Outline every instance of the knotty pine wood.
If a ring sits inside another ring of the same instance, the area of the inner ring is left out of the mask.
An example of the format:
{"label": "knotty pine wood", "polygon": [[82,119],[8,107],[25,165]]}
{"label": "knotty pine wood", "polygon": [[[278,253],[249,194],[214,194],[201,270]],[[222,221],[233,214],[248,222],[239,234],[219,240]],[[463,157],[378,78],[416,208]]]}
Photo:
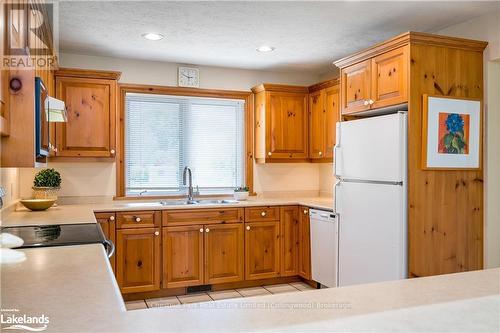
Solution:
{"label": "knotty pine wood", "polygon": [[371,60],[366,60],[364,61],[341,69],[341,102],[342,114],[347,114],[369,110],[371,105],[364,103],[371,98]]}
{"label": "knotty pine wood", "polygon": [[249,207],[245,208],[245,222],[259,222],[270,221],[272,222],[280,220],[280,208],[275,206],[263,206],[259,207]]}
{"label": "knotty pine wood", "polygon": [[422,95],[428,94],[482,99],[484,91],[483,82],[483,60],[482,51],[442,46],[417,44],[410,46],[410,89],[408,130],[408,180],[409,190],[408,194],[409,244],[409,275],[415,277],[474,270],[483,268],[483,217],[484,213],[483,192],[483,170],[471,171],[427,171],[421,169],[422,149]]}
{"label": "knotty pine wood", "polygon": [[200,209],[188,210],[190,209],[166,210],[162,211],[162,226],[168,226],[202,224],[233,223],[240,223],[244,221],[244,208],[227,208],[229,209],[216,208],[212,209]]}
{"label": "knotty pine wood", "polygon": [[281,269],[280,267],[281,276],[295,276],[299,274],[299,206],[285,206],[280,208],[281,219],[280,220],[281,257]]}
{"label": "knotty pine wood", "polygon": [[128,212],[116,212],[116,228],[119,229],[142,228],[148,228],[159,227],[161,224],[161,211],[130,211]]}
{"label": "knotty pine wood", "polygon": [[310,222],[309,207],[301,206],[299,208],[299,251],[298,274],[302,277],[309,280],[311,279],[311,252],[310,245],[311,247],[310,238]]}
{"label": "knotty pine wood", "polygon": [[280,273],[281,243],[280,236],[280,220],[272,222],[251,222],[245,223],[245,280],[254,280],[279,277]]}

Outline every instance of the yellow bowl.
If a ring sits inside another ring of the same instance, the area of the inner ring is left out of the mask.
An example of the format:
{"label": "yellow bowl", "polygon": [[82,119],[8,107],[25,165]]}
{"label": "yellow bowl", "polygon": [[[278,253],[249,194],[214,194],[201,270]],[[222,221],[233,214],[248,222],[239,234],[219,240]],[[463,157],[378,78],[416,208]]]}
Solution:
{"label": "yellow bowl", "polygon": [[49,208],[55,203],[56,199],[24,199],[19,202],[27,208],[33,211],[40,211],[45,210]]}

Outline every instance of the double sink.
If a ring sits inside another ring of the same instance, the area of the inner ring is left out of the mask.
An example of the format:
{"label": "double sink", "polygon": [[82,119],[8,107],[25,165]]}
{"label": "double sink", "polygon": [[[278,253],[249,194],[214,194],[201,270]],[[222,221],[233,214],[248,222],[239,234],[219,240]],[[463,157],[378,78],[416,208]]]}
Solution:
{"label": "double sink", "polygon": [[164,206],[177,205],[211,205],[230,204],[235,204],[239,202],[236,200],[222,199],[224,200],[211,200],[207,199],[205,200],[176,200],[160,201],[160,204]]}

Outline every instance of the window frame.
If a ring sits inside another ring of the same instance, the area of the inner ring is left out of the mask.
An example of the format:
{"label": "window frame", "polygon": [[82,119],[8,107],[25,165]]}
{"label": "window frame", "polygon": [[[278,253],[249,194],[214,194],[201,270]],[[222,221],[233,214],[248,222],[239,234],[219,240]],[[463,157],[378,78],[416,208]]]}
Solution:
{"label": "window frame", "polygon": [[[202,97],[245,100],[244,116],[245,138],[245,174],[246,184],[249,188],[250,195],[254,195],[253,180],[254,132],[253,96],[253,92],[227,90],[205,89],[163,86],[132,84],[119,84],[118,111],[117,123],[119,124],[117,133],[116,162],[116,194],[115,199],[133,199],[182,198],[186,196],[174,195],[150,196],[126,196],[125,187],[125,129],[124,125],[125,117],[125,97],[127,93],[140,93],[149,94],[172,95],[194,97]],[[213,197],[222,195],[202,195],[199,197]]]}

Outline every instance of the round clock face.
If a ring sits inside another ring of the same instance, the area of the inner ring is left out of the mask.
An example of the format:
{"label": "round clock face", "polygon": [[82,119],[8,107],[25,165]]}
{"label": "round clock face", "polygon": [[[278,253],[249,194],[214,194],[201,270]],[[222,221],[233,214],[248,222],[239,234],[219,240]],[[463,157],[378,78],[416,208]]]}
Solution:
{"label": "round clock face", "polygon": [[183,67],[179,67],[179,73],[178,82],[179,86],[186,87],[199,87],[199,70],[196,68]]}

